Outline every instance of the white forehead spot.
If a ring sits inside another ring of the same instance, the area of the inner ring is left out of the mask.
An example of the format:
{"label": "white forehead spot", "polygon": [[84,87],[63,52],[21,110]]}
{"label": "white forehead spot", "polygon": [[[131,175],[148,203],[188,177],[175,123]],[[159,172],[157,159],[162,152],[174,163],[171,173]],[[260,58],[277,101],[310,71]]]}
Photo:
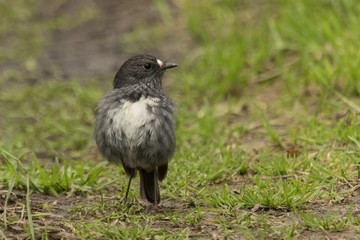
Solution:
{"label": "white forehead spot", "polygon": [[160,67],[161,67],[165,64],[159,59],[156,59],[156,60]]}

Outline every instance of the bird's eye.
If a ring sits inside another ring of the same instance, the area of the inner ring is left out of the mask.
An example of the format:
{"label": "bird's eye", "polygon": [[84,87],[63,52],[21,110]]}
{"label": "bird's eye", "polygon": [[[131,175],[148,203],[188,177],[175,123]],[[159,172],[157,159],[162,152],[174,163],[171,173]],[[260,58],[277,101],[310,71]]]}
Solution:
{"label": "bird's eye", "polygon": [[144,68],[148,70],[149,69],[152,67],[150,63],[146,63],[144,66]]}

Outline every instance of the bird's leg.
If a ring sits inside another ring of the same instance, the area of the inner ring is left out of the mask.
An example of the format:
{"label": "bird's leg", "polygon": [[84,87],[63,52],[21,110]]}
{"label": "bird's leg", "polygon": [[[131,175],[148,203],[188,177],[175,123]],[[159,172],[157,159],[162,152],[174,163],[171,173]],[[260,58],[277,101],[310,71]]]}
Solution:
{"label": "bird's leg", "polygon": [[128,185],[127,188],[125,197],[123,203],[125,204],[126,203],[129,191],[132,178],[132,174],[129,179]]}

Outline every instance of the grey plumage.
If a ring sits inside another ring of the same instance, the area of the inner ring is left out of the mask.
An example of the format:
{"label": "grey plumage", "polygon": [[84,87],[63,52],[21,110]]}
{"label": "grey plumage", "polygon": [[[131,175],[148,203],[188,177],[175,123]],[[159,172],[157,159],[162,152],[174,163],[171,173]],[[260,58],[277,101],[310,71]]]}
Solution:
{"label": "grey plumage", "polygon": [[137,169],[140,173],[140,190],[141,196],[150,202],[156,204],[160,202],[160,196],[158,180],[163,180],[167,173],[168,163],[175,151],[175,132],[176,126],[174,117],[175,107],[175,103],[163,90],[161,86],[161,82],[164,71],[168,68],[175,67],[175,64],[165,63],[149,55],[139,55],[131,58],[123,64],[117,73],[114,80],[114,89],[110,92],[104,95],[98,106],[98,112],[95,129],[95,140],[98,146],[100,153],[109,161],[113,163],[122,164],[127,174],[130,177],[129,186],[132,178],[136,176]]}

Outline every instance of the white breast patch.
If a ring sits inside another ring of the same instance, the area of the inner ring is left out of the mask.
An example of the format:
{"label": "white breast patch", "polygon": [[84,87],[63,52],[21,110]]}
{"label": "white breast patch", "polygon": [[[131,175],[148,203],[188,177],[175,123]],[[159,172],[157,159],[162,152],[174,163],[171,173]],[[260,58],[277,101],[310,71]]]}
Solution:
{"label": "white breast patch", "polygon": [[138,101],[134,102],[128,101],[124,101],[121,108],[115,109],[109,112],[109,115],[112,115],[113,123],[113,127],[123,131],[129,139],[133,139],[137,133],[138,128],[151,121],[155,117],[153,112],[149,111],[147,107],[152,107],[157,106],[160,99],[156,98],[147,98],[142,97]]}

